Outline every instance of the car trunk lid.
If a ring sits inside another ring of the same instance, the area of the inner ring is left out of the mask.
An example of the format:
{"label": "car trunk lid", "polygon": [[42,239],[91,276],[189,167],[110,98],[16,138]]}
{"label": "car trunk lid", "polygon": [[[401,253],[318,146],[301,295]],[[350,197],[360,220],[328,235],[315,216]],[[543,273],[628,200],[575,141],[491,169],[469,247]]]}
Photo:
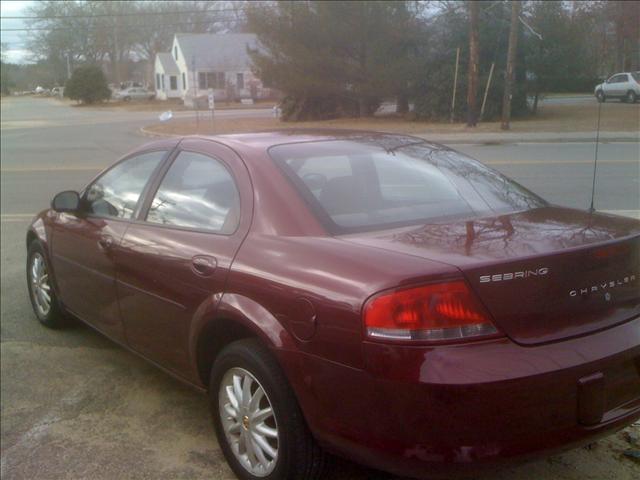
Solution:
{"label": "car trunk lid", "polygon": [[344,240],[405,253],[446,263],[457,267],[493,316],[497,326],[516,343],[530,345],[574,337],[610,327],[640,315],[640,223],[632,219],[556,207],[546,207],[529,211],[492,217],[427,225],[387,231],[343,236]]}

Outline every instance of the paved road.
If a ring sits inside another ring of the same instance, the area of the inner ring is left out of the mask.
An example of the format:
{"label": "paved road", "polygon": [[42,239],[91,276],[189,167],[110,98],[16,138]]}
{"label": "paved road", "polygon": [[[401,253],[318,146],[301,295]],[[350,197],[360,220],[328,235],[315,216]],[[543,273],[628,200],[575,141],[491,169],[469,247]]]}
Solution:
{"label": "paved road", "polygon": [[[64,189],[79,189],[101,168],[132,148],[148,140],[138,135],[138,128],[156,117],[148,113],[129,114],[64,107],[51,100],[20,98],[2,102],[1,163],[1,346],[2,399],[1,404],[1,475],[3,479],[112,479],[129,478],[142,479],[207,478],[225,480],[233,478],[222,458],[209,423],[206,399],[85,327],[79,326],[60,332],[42,329],[33,318],[26,293],[24,234],[30,215],[45,207],[54,193]],[[586,208],[589,200],[593,149],[591,144],[524,144],[499,146],[460,145],[461,150],[491,164],[556,203]],[[640,473],[635,463],[617,458],[626,445],[620,434],[601,441],[595,451],[580,450],[492,475],[487,480],[555,478],[570,468],[576,478],[632,479]],[[635,142],[602,145],[596,205],[602,209],[635,210],[640,209],[639,146]],[[331,480],[360,480],[385,477],[341,461],[327,477]],[[228,115],[248,115],[244,111],[224,113]]]}

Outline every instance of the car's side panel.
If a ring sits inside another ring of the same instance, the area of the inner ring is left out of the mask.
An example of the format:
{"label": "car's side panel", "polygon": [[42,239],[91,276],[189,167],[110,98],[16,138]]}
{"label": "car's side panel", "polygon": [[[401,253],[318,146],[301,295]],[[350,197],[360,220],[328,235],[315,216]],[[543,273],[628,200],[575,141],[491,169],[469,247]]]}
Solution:
{"label": "car's side panel", "polygon": [[32,240],[40,242],[46,254],[45,256],[45,260],[48,264],[48,269],[51,276],[50,281],[56,295],[60,299],[60,295],[57,280],[51,259],[52,231],[52,224],[57,214],[51,210],[46,210],[39,213],[33,221],[29,228],[27,235],[27,248]]}
{"label": "car's side panel", "polygon": [[[87,217],[66,213],[59,213],[53,225],[53,237],[51,261],[54,269],[62,303],[69,311],[95,326],[109,336],[122,341],[124,336],[116,295],[114,257],[114,252],[129,223],[118,220],[98,217]],[[104,243],[107,238],[110,244]]]}
{"label": "car's side panel", "polygon": [[[177,228],[144,222],[146,211],[141,211],[139,220],[131,224],[118,250],[117,261],[117,286],[120,306],[128,343],[136,351],[187,378],[195,383],[199,382],[196,366],[190,355],[189,345],[194,319],[203,314],[212,315],[217,302],[224,291],[227,277],[231,264],[249,228],[253,207],[253,194],[246,170],[241,160],[233,151],[217,143],[194,140],[186,140],[181,144],[180,149],[209,155],[224,162],[232,173],[240,194],[241,209],[239,226],[232,235],[226,235],[209,232]],[[201,260],[211,262],[210,273],[203,275],[197,272],[196,263]],[[146,209],[155,191],[153,187],[145,200]]]}

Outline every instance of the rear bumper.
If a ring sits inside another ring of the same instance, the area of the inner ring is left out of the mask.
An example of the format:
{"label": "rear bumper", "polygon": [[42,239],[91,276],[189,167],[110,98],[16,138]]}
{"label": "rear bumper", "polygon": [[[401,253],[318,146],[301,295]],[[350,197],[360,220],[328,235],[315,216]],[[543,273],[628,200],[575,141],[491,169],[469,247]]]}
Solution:
{"label": "rear bumper", "polygon": [[620,326],[581,338],[535,347],[523,347],[505,339],[434,348],[396,346],[368,343],[363,344],[365,370],[355,370],[314,357],[298,354],[293,366],[305,380],[294,384],[311,429],[328,449],[363,463],[401,475],[418,477],[477,472],[479,466],[495,466],[506,461],[522,459],[584,444],[623,427],[640,417],[640,317]]}

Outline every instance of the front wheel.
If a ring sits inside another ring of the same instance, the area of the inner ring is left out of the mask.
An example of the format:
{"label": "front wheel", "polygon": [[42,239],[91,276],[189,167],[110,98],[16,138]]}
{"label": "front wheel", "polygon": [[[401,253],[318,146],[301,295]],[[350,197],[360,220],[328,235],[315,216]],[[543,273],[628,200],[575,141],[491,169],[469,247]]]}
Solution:
{"label": "front wheel", "polygon": [[228,463],[236,475],[243,480],[310,480],[319,478],[324,469],[325,455],[317,445],[307,427],[295,397],[280,367],[269,350],[256,339],[249,339],[235,342],[227,346],[218,356],[211,371],[210,389],[211,408],[218,441]]}
{"label": "front wheel", "polygon": [[597,97],[598,102],[602,103],[606,102],[606,97],[603,91],[599,90],[596,94],[596,99]]}
{"label": "front wheel", "polygon": [[633,91],[629,91],[626,96],[626,101],[629,103],[635,103],[637,99],[637,96],[635,92]]}
{"label": "front wheel", "polygon": [[27,276],[29,295],[32,306],[35,314],[40,323],[49,328],[60,328],[67,325],[68,321],[59,305],[53,288],[49,270],[44,251],[41,245],[38,241],[33,241],[29,246],[27,260]]}

